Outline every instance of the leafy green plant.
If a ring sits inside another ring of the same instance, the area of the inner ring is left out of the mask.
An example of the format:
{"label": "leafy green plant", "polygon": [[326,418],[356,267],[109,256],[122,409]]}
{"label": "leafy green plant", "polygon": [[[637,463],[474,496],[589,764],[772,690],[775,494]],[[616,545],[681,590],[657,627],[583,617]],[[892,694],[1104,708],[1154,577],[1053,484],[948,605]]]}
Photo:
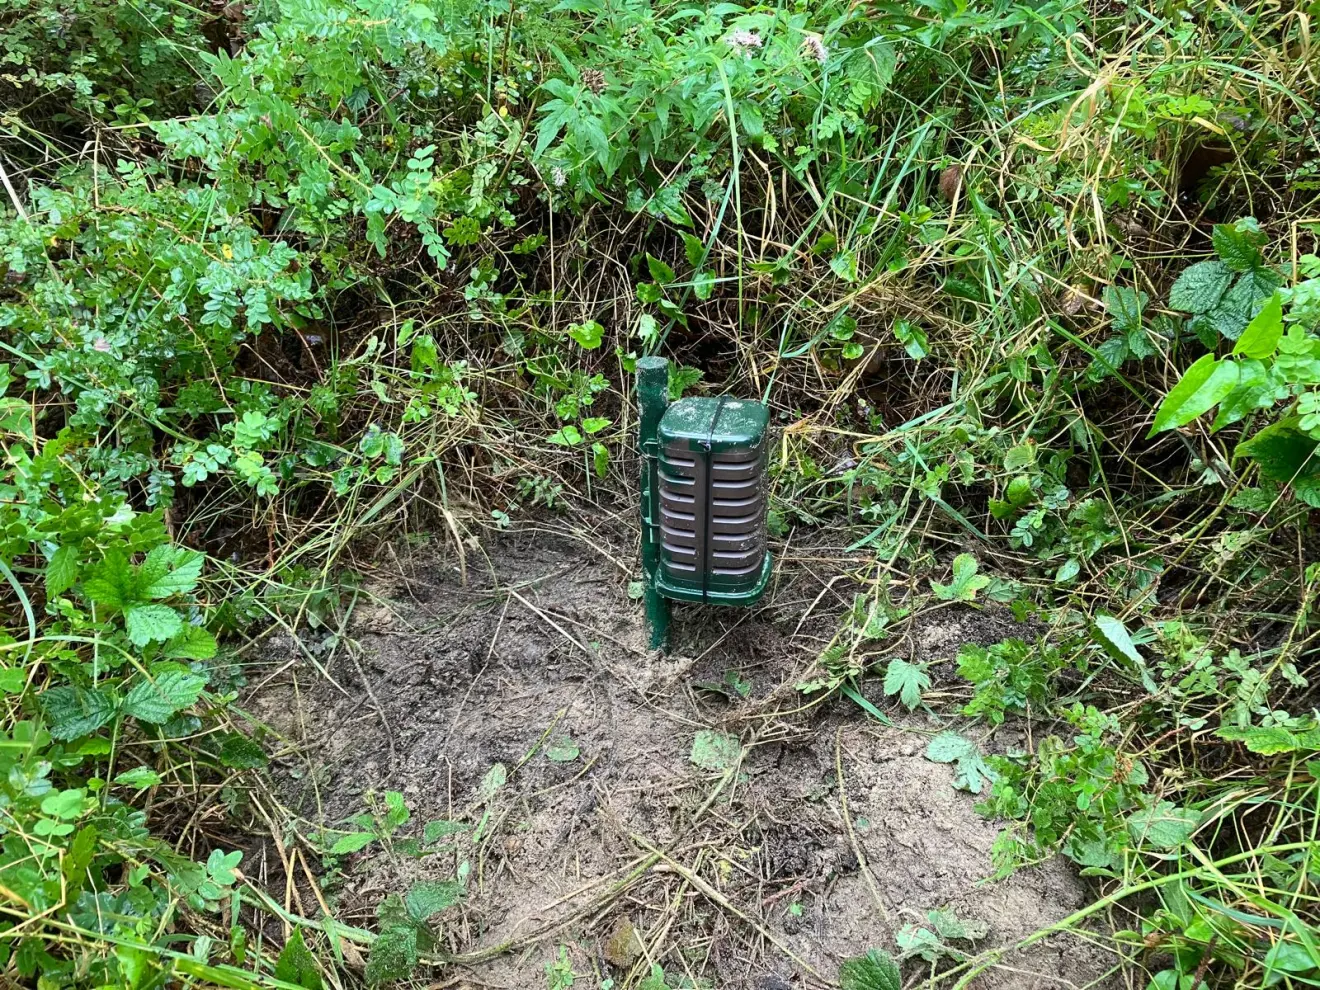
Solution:
{"label": "leafy green plant", "polygon": [[463,893],[462,884],[457,881],[425,881],[413,885],[405,895],[391,894],[382,901],[376,910],[380,931],[372,946],[365,972],[367,983],[373,984],[402,979],[410,976],[423,956],[433,952],[437,945],[431,919],[459,901]]}
{"label": "leafy green plant", "polygon": [[1031,646],[1021,639],[1011,638],[987,647],[972,643],[964,644],[958,653],[958,673],[974,685],[975,691],[972,700],[962,709],[965,715],[983,715],[993,724],[1002,723],[1007,712],[1023,712],[1031,706],[1041,707],[1050,697],[1048,678],[1060,665],[1059,653],[1043,642]]}

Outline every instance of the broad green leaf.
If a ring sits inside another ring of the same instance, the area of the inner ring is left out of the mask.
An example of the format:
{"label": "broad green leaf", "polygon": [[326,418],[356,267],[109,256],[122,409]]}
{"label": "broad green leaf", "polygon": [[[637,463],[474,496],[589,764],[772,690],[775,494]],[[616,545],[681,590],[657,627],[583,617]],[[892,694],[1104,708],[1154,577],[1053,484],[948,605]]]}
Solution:
{"label": "broad green leaf", "polygon": [[142,766],[119,773],[114,779],[115,783],[139,789],[146,789],[160,784],[162,779],[156,771],[146,766]]}
{"label": "broad green leaf", "polygon": [[663,285],[672,283],[676,277],[674,270],[665,262],[647,253],[646,259],[649,273],[654,281]]}
{"label": "broad green leaf", "polygon": [[441,911],[457,903],[461,899],[463,892],[463,885],[457,881],[424,881],[413,885],[405,897],[405,903],[412,918],[419,923],[424,923]]}
{"label": "broad green leaf", "polygon": [[906,708],[912,710],[921,702],[922,692],[931,685],[931,681],[922,665],[912,663],[902,658],[894,657],[889,663],[884,681],[883,688],[886,695],[891,696],[897,695]]}
{"label": "broad green leaf", "polygon": [[697,766],[707,770],[720,771],[732,766],[739,758],[741,751],[741,745],[737,736],[731,735],[704,728],[696,733],[690,754],[690,761]]}
{"label": "broad green leaf", "polygon": [[6,667],[0,669],[0,692],[7,694],[20,694],[26,689],[28,674],[27,669],[20,667]]}
{"label": "broad green leaf", "polygon": [[1264,359],[1274,354],[1283,332],[1282,297],[1277,291],[1270,298],[1264,307],[1248,324],[1231,353],[1255,359]]}
{"label": "broad green leaf", "polygon": [[181,669],[157,669],[153,680],[141,679],[130,689],[125,697],[123,708],[124,713],[152,724],[163,724],[180,711],[189,707],[198,700],[207,682],[206,676]]}
{"label": "broad green leaf", "polygon": [[1262,265],[1263,259],[1260,249],[1266,237],[1252,218],[1235,224],[1220,224],[1213,227],[1212,240],[1215,251],[1228,268],[1240,272],[1252,270]]}
{"label": "broad green leaf", "polygon": [[1313,457],[1318,443],[1298,428],[1299,417],[1290,417],[1266,427],[1236,448],[1234,457],[1247,456],[1256,462],[1262,475],[1271,480],[1281,482],[1306,479],[1320,475],[1320,458]]}
{"label": "broad green leaf", "polygon": [[218,650],[215,638],[204,627],[188,624],[184,624],[180,631],[168,640],[162,649],[161,656],[166,659],[191,660],[205,660],[213,658]]}
{"label": "broad green leaf", "polygon": [[69,686],[61,686],[48,689],[41,694],[40,700],[50,723],[49,728],[51,736],[58,740],[69,740],[94,732],[111,720],[115,712],[115,704],[112,698],[101,690]]}
{"label": "broad green leaf", "polygon": [[554,738],[548,745],[546,749],[546,757],[553,762],[565,763],[575,761],[581,754],[580,748],[570,735],[564,734]]}
{"label": "broad green leaf", "polygon": [[839,966],[839,982],[840,990],[902,990],[902,981],[899,967],[888,953],[878,949],[871,949],[865,955],[847,959]]}
{"label": "broad green leaf", "polygon": [[694,274],[692,282],[693,293],[698,300],[705,301],[711,297],[716,281],[715,273],[708,271],[700,271]]}
{"label": "broad green leaf", "polygon": [[152,549],[142,564],[138,574],[139,584],[138,590],[141,597],[159,599],[191,591],[195,588],[201,573],[204,561],[204,554],[166,544]]}
{"label": "broad green leaf", "polygon": [[1228,289],[1234,274],[1222,261],[1207,261],[1190,266],[1177,279],[1170,292],[1169,303],[1171,308],[1195,314],[1206,313],[1215,307]]}
{"label": "broad green leaf", "polygon": [[1141,328],[1143,311],[1149,298],[1147,294],[1126,286],[1106,286],[1101,296],[1107,313],[1113,321],[1114,326],[1120,333],[1127,334]]}
{"label": "broad green leaf", "polygon": [[139,647],[145,646],[149,643],[167,640],[181,632],[183,625],[181,617],[172,607],[164,605],[141,605],[128,608],[125,614],[125,624],[128,637],[133,644]]}
{"label": "broad green leaf", "polygon": [[359,851],[378,838],[374,833],[364,832],[357,832],[340,836],[331,847],[329,851],[330,855],[346,855]]}
{"label": "broad green leaf", "polygon": [[1127,822],[1129,833],[1135,843],[1161,850],[1175,849],[1188,840],[1201,820],[1201,812],[1176,806],[1170,801],[1162,801],[1153,807],[1141,810],[1129,816]]}
{"label": "broad green leaf", "polygon": [[580,432],[576,426],[570,424],[563,427],[546,439],[550,443],[559,446],[575,446],[582,443],[583,438]]}
{"label": "broad green leaf", "polygon": [[1180,380],[1164,399],[1157,410],[1148,438],[1166,430],[1183,426],[1212,408],[1231,393],[1237,386],[1239,379],[1239,368],[1235,361],[1218,361],[1212,354],[1207,354],[1189,367]]}
{"label": "broad green leaf", "polygon": [[413,927],[400,926],[384,930],[372,945],[365,969],[365,981],[372,986],[385,982],[404,979],[413,973],[418,961],[417,932]]}
{"label": "broad green leaf", "polygon": [[894,324],[893,329],[895,336],[903,346],[908,356],[918,361],[924,358],[929,354],[929,345],[927,337],[921,327],[904,319],[897,319]]}
{"label": "broad green leaf", "polygon": [[61,546],[55,551],[46,567],[45,580],[47,599],[52,599],[60,595],[75,584],[78,572],[78,549],[73,546]]}
{"label": "broad green leaf", "polygon": [[219,754],[220,761],[224,766],[234,769],[255,769],[267,766],[270,761],[260,744],[239,732],[232,732],[224,735]]}
{"label": "broad green leaf", "polygon": [[927,747],[926,758],[934,762],[955,764],[955,788],[974,794],[980,794],[986,782],[993,782],[997,776],[983,758],[976,744],[952,730],[942,732],[931,739]]}
{"label": "broad green leaf", "polygon": [[858,277],[858,260],[855,252],[847,251],[835,255],[830,262],[830,267],[834,274],[842,280],[848,282],[856,282]]}
{"label": "broad green leaf", "polygon": [[595,350],[601,345],[604,328],[599,322],[591,320],[581,324],[571,324],[568,330],[569,336],[582,347],[587,350]]}
{"label": "broad green leaf", "polygon": [[947,585],[931,581],[931,589],[938,599],[951,601],[973,601],[980,590],[990,584],[991,577],[978,574],[978,564],[975,557],[970,554],[963,553],[956,556],[952,565],[952,582]]}
{"label": "broad green leaf", "polygon": [[1093,624],[1093,636],[1111,657],[1121,662],[1126,661],[1143,668],[1146,662],[1136,648],[1124,624],[1118,619],[1109,615],[1101,614],[1096,617]]}
{"label": "broad green leaf", "polygon": [[581,426],[583,432],[589,435],[594,434],[611,425],[612,420],[605,417],[590,417],[582,420]]}
{"label": "broad green leaf", "polygon": [[444,820],[435,820],[425,823],[423,830],[423,842],[427,844],[433,843],[451,835],[462,833],[468,830],[468,826],[456,821]]}
{"label": "broad green leaf", "polygon": [[314,957],[306,946],[300,929],[295,927],[280,953],[276,963],[274,975],[276,979],[302,987],[306,990],[322,990],[323,983],[319,968]]}

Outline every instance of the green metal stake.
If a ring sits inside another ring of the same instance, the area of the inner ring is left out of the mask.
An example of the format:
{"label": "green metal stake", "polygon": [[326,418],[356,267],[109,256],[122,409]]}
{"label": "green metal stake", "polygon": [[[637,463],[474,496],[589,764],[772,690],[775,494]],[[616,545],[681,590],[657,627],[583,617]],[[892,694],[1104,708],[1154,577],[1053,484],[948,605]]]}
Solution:
{"label": "green metal stake", "polygon": [[656,574],[659,563],[659,487],[657,473],[658,444],[657,431],[659,423],[668,405],[668,361],[659,357],[643,357],[636,362],[640,413],[639,450],[641,457],[641,510],[642,556],[645,589],[644,596],[646,615],[651,634],[650,645],[652,649],[664,649],[667,645],[670,620],[670,602],[657,591]]}

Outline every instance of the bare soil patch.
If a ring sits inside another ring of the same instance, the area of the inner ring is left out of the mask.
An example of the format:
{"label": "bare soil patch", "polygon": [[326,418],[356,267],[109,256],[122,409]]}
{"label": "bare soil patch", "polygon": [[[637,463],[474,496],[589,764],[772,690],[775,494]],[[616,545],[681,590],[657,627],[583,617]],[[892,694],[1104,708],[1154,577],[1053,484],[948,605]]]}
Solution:
{"label": "bare soil patch", "polygon": [[[365,792],[401,791],[413,815],[398,834],[417,837],[428,820],[459,820],[469,831],[419,858],[373,846],[341,861],[326,885],[340,921],[367,926],[380,899],[419,880],[452,878],[460,861],[469,863],[468,896],[440,925],[445,946],[466,959],[441,984],[518,988],[546,986],[546,964],[564,947],[582,986],[634,986],[659,963],[674,985],[763,990],[829,984],[843,959],[877,946],[894,951],[896,932],[934,909],[950,909],[989,926],[972,953],[1010,944],[1088,903],[1087,884],[1058,859],[991,883],[990,849],[999,827],[975,813],[970,796],[954,790],[952,770],[923,758],[928,735],[959,721],[893,712],[874,683],[865,692],[898,723],[887,728],[845,698],[811,706],[794,688],[836,623],[838,604],[802,564],[778,581],[768,604],[750,611],[679,608],[669,655],[647,651],[641,606],[627,595],[632,548],[598,536],[541,531],[508,533],[468,558],[464,585],[451,545],[424,546],[358,598],[343,643],[305,642],[330,676],[323,676],[287,638],[272,640],[268,658],[285,667],[245,699],[247,708],[285,738],[297,754],[276,763],[276,787],[297,828],[337,827],[363,809]],[[970,984],[976,987],[1082,987],[1104,984],[1116,961],[1100,944],[1059,935],[1002,959]],[[932,661],[950,657],[965,640],[993,642],[1014,631],[1003,614],[962,608],[939,610],[907,640],[913,656]],[[702,769],[690,760],[694,737],[705,729],[739,738],[742,755],[727,769]],[[931,965],[913,959],[904,974],[918,981]],[[499,763],[507,782],[493,789],[487,774]]]}

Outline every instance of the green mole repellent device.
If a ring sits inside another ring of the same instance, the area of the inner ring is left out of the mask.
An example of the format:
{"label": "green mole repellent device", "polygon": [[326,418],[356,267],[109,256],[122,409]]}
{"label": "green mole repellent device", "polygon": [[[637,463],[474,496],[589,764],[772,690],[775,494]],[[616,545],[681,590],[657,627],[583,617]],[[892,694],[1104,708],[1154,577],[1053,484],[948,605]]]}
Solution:
{"label": "green mole repellent device", "polygon": [[726,396],[685,398],[668,403],[668,361],[649,356],[637,362],[640,417],[642,559],[645,573],[645,602],[653,649],[667,645],[671,600],[726,605],[751,605],[764,594],[772,569],[766,541],[765,484],[768,409],[761,403]]}

